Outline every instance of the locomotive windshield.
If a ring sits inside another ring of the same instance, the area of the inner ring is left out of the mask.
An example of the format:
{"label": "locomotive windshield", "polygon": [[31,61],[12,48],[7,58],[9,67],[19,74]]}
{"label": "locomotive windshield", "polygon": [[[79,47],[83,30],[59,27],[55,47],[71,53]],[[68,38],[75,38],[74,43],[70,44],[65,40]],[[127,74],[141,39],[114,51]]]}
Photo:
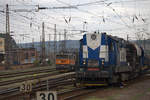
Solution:
{"label": "locomotive windshield", "polygon": [[68,55],[57,55],[56,58],[59,59],[68,59]]}

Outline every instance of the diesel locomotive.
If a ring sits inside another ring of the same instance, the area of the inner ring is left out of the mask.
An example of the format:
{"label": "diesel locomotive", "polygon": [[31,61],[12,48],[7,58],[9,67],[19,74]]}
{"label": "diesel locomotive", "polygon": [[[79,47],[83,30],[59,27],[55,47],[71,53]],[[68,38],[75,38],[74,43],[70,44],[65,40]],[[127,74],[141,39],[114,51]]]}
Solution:
{"label": "diesel locomotive", "polygon": [[114,36],[108,35],[105,33],[96,33],[96,32],[92,34],[87,34],[83,35],[83,37],[80,41],[79,60],[79,66],[76,71],[77,75],[77,82],[86,86],[97,86],[105,84],[111,84],[126,81],[130,79],[132,79],[136,77],[140,74],[142,70],[145,70],[149,67],[145,67],[144,64],[144,53],[143,49],[136,44]]}

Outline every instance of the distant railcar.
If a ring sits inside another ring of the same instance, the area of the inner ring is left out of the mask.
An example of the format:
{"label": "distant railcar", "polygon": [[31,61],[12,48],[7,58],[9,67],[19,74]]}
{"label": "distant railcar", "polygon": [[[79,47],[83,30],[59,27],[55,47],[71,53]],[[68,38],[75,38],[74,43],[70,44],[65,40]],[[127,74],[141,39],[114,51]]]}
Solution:
{"label": "distant railcar", "polygon": [[80,43],[79,58],[80,64],[77,70],[77,82],[85,85],[88,86],[108,84],[118,83],[119,82],[126,81],[135,77],[138,76],[144,67],[144,52],[142,48],[135,44],[125,40],[124,39],[108,35],[105,33],[94,33],[92,34],[85,34],[81,40],[80,39]]}
{"label": "distant railcar", "polygon": [[57,54],[56,57],[56,69],[60,71],[71,71],[75,70],[76,59],[76,55],[71,53],[64,53],[60,54]]}

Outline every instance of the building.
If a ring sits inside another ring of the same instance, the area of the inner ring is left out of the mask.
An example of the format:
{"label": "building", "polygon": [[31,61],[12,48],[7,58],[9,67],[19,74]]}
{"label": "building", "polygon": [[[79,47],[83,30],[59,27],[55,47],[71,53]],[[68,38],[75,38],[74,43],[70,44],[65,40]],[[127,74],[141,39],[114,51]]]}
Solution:
{"label": "building", "polygon": [[[16,43],[14,39],[10,36],[9,35],[10,40],[9,51],[8,50],[9,54],[9,62],[11,65],[15,65],[22,64],[32,63],[36,60],[38,60],[38,53],[36,49],[34,48],[19,48]],[[6,43],[6,34],[0,34],[0,64],[5,64],[6,58],[6,52],[7,54],[6,49],[7,49],[6,46],[7,48]]]}
{"label": "building", "polygon": [[19,64],[23,64],[34,63],[35,60],[38,60],[38,53],[36,49],[34,48],[19,48],[21,49],[17,49],[17,56],[18,58],[16,62],[14,63]]}
{"label": "building", "polygon": [[[6,48],[7,50],[6,45],[6,34],[4,34],[0,33],[0,64],[4,64],[6,59],[5,60],[6,56]],[[11,65],[12,63],[13,65],[14,60],[18,58],[15,56],[14,56],[16,52],[16,49],[18,49],[18,47],[14,39],[9,35],[8,36],[10,39],[9,51],[10,57],[9,55],[10,59],[9,61]]]}

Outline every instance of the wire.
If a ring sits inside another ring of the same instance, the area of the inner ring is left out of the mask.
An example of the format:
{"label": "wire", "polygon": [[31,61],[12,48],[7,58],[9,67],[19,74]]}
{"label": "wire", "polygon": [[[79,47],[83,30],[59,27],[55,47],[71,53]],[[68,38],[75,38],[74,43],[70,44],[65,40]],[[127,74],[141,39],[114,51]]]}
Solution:
{"label": "wire", "polygon": [[[130,2],[135,2],[135,0],[131,0],[125,1],[126,0],[122,1],[116,1],[112,2],[113,4],[116,3],[120,3],[125,2],[123,3],[127,2],[132,3]],[[148,3],[148,0],[136,0],[136,2],[140,2],[147,1]]]}
{"label": "wire", "polygon": [[108,3],[104,3],[106,4],[105,7],[107,7],[111,9],[120,19],[124,24],[126,27],[130,28],[130,27],[121,17],[116,11],[113,7],[110,6],[110,2],[108,5]]}
{"label": "wire", "polygon": [[[77,9],[78,11],[84,12],[89,14],[98,17],[98,18],[103,18],[103,16],[99,16],[97,14],[94,14],[94,13],[84,10],[79,9],[79,8]],[[61,1],[59,0],[55,0],[63,4],[68,5],[68,6],[73,6],[69,4]],[[124,22],[125,26],[130,27],[130,26],[129,26],[122,20]],[[116,22],[113,22],[121,25],[124,25]],[[107,0],[103,1],[105,3],[105,1],[107,1]],[[113,21],[111,21],[112,23]],[[102,1],[101,1],[102,2]]]}

